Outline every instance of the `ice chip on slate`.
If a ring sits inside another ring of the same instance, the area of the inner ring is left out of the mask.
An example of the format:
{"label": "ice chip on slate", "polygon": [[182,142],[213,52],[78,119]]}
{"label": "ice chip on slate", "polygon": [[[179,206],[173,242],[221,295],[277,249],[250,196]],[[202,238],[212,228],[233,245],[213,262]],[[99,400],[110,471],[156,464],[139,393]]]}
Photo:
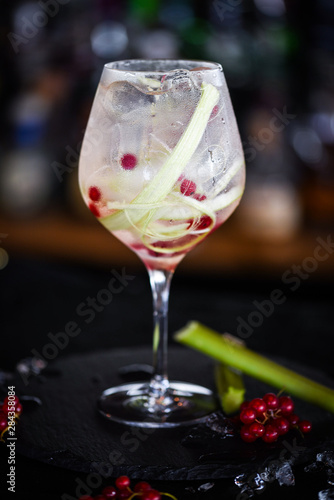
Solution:
{"label": "ice chip on slate", "polygon": [[39,358],[33,357],[29,357],[21,360],[20,360],[16,366],[16,369],[22,377],[25,380],[32,375],[38,375],[46,368],[47,364],[48,363]]}
{"label": "ice chip on slate", "polygon": [[304,467],[304,471],[306,472],[315,473],[319,472],[323,470],[325,466],[322,462],[318,461],[314,462],[312,462],[312,463]]}
{"label": "ice chip on slate", "polygon": [[258,472],[257,474],[253,476],[251,481],[250,484],[250,485],[253,490],[258,492],[263,490],[266,486],[264,481],[260,474]]}
{"label": "ice chip on slate", "polygon": [[234,434],[233,426],[232,425],[230,419],[226,418],[221,412],[214,412],[207,418],[205,422],[206,426],[210,428],[211,430],[220,434],[229,436]]}
{"label": "ice chip on slate", "polygon": [[294,475],[292,471],[291,464],[290,466],[289,462],[284,462],[278,469],[276,472],[276,478],[278,481],[280,486],[292,486],[295,484],[295,480]]}
{"label": "ice chip on slate", "polygon": [[267,482],[273,482],[276,478],[276,474],[279,468],[279,467],[278,463],[274,462],[265,467],[265,468],[260,474],[262,479]]}
{"label": "ice chip on slate", "polygon": [[334,468],[334,452],[332,451],[325,451],[317,454],[317,458],[316,456],[317,461],[324,463],[326,466]]}
{"label": "ice chip on slate", "polygon": [[206,482],[208,483],[205,483],[199,486],[198,489],[199,492],[205,492],[212,488],[213,488],[215,483],[211,482]]}
{"label": "ice chip on slate", "polygon": [[321,500],[334,500],[334,488],[330,488],[330,489],[323,490],[318,493],[318,499]]}
{"label": "ice chip on slate", "polygon": [[143,93],[136,87],[126,81],[118,81],[113,83],[109,86],[103,99],[103,105],[108,113],[116,113],[126,117],[130,113],[137,112],[135,113],[142,112],[146,109],[149,109],[149,107],[153,101],[153,96]]}
{"label": "ice chip on slate", "polygon": [[328,484],[332,485],[333,487],[334,485],[334,471],[330,469],[328,469],[327,472],[327,480]]}
{"label": "ice chip on slate", "polygon": [[247,475],[243,473],[239,475],[234,478],[234,482],[239,488],[243,486],[246,483],[247,479]]}
{"label": "ice chip on slate", "polygon": [[248,476],[246,474],[242,474],[234,478],[234,483],[241,489],[241,493],[246,493],[250,498],[256,494],[253,492],[257,492],[257,494],[266,488],[265,482],[259,473]]}

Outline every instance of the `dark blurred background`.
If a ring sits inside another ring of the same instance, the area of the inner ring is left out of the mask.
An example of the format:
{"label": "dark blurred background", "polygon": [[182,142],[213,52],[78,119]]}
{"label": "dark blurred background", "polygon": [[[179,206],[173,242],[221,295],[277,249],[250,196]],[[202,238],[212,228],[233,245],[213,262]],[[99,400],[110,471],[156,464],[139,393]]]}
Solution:
{"label": "dark blurred background", "polygon": [[[5,268],[9,255],[63,258],[100,265],[128,261],[140,265],[135,257],[99,227],[80,199],[77,184],[77,165],[80,146],[93,97],[104,63],[123,58],[193,58],[218,61],[223,65],[241,133],[247,166],[247,187],[241,206],[229,222],[181,264],[181,269],[196,269],[198,256],[209,255],[204,268],[242,271],[279,272],[313,253],[317,236],[329,234],[333,226],[334,212],[334,94],[334,3],[330,0],[313,2],[281,0],[223,0],[205,1],[177,0],[133,0],[125,2],[114,0],[41,0],[37,2],[29,1],[2,2],[0,19],[1,109],[0,136],[0,268]],[[316,270],[327,276],[332,267],[329,259]]]}

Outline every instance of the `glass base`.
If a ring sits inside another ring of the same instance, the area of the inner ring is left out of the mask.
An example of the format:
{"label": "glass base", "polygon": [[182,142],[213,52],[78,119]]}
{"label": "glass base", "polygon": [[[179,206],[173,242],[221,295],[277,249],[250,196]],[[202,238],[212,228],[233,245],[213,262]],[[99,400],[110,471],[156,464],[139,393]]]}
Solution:
{"label": "glass base", "polygon": [[205,419],[209,414],[218,409],[218,403],[212,391],[197,385],[180,382],[171,382],[165,394],[159,397],[152,393],[149,383],[137,383],[125,384],[105,390],[99,400],[98,405],[99,412],[110,420],[129,425],[150,428],[166,428],[199,423]]}

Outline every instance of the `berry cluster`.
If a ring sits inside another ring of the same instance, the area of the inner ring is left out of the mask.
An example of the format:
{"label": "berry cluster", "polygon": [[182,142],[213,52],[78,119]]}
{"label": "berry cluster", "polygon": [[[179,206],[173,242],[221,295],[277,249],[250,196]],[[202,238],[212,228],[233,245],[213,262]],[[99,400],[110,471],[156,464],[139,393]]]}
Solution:
{"label": "berry cluster", "polygon": [[310,422],[306,420],[300,420],[298,416],[294,413],[294,401],[288,396],[278,396],[272,393],[267,393],[261,398],[256,398],[250,401],[246,401],[241,405],[239,418],[242,424],[243,424],[240,431],[241,437],[244,441],[249,443],[261,438],[264,442],[269,443],[275,442],[279,436],[286,434],[291,428],[298,428],[303,434],[310,432],[312,427]]}
{"label": "berry cluster", "polygon": [[0,403],[0,441],[3,441],[3,436],[7,431],[9,427],[8,420],[9,422],[8,414],[14,411],[15,413],[15,418],[18,418],[22,411],[22,406],[20,402],[18,397],[16,396],[9,396],[4,399],[2,406]]}
{"label": "berry cluster", "polygon": [[137,497],[141,500],[160,500],[164,496],[170,497],[174,500],[178,500],[174,496],[168,493],[164,493],[152,488],[150,484],[144,481],[141,481],[135,484],[133,491],[130,487],[130,480],[128,476],[119,476],[115,482],[115,486],[107,486],[103,489],[102,493],[94,497],[87,495],[82,496],[79,500],[108,500],[110,499],[121,500],[125,499],[130,500]]}

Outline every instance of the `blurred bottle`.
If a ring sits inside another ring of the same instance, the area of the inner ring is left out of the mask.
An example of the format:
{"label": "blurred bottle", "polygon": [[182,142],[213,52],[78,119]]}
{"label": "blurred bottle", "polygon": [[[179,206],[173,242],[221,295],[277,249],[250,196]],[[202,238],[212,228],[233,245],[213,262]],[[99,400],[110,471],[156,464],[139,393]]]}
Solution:
{"label": "blurred bottle", "polygon": [[[243,143],[247,169],[247,187],[240,208],[239,216],[245,230],[253,236],[272,241],[280,241],[287,240],[293,237],[300,227],[302,218],[302,212],[298,188],[298,178],[296,174],[294,158],[289,147],[286,130],[290,124],[287,115],[282,113],[279,109],[274,108],[270,112],[266,109],[258,109],[249,116],[246,128],[248,134]],[[290,114],[290,120],[295,119],[294,115]]]}
{"label": "blurred bottle", "polygon": [[27,94],[16,103],[14,132],[14,140],[13,149],[3,157],[0,175],[0,184],[1,204],[6,213],[18,217],[28,217],[33,216],[40,212],[48,202],[52,188],[52,180],[48,157],[45,151],[40,147],[47,110],[44,102],[36,96]]}
{"label": "blurred bottle", "polygon": [[0,200],[2,208],[10,215],[18,217],[31,217],[41,212],[47,206],[58,183],[51,166],[51,162],[55,153],[57,140],[59,139],[58,128],[54,127],[57,108],[61,109],[60,103],[64,100],[67,90],[68,83],[65,71],[50,68],[46,69],[34,75],[33,81],[26,82],[25,88],[19,96],[12,103],[9,119],[12,131],[12,146],[3,157],[0,173]]}

